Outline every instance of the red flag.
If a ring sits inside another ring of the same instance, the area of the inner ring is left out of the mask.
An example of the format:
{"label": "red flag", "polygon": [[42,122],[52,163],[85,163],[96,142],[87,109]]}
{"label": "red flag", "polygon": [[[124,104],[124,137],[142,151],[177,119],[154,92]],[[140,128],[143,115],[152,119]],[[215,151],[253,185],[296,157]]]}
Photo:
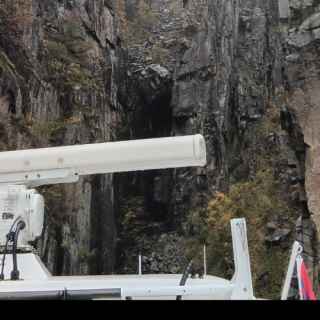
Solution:
{"label": "red flag", "polygon": [[312,284],[308,274],[308,272],[304,262],[302,258],[298,259],[301,260],[298,262],[297,260],[298,274],[299,283],[301,299],[304,300],[317,300],[316,297],[315,293],[314,293]]}

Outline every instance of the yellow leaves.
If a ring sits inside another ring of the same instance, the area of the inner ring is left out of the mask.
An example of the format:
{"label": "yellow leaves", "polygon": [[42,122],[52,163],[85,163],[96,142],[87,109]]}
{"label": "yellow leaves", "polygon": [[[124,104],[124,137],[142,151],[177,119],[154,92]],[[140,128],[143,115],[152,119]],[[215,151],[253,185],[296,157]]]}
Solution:
{"label": "yellow leaves", "polygon": [[220,201],[225,199],[226,197],[226,195],[225,194],[221,192],[217,192],[215,196],[216,196],[216,200]]}
{"label": "yellow leaves", "polygon": [[270,280],[267,288],[256,288],[271,297],[275,297],[280,290],[282,278],[278,275],[285,269],[286,259],[286,253],[281,251],[281,247],[273,249],[272,256],[265,245],[266,223],[271,215],[279,215],[289,211],[287,205],[279,194],[278,187],[278,182],[271,169],[267,167],[258,171],[255,177],[251,180],[232,185],[228,193],[223,193],[219,192],[215,193],[207,208],[206,231],[207,237],[206,242],[208,245],[207,253],[210,272],[221,272],[222,276],[226,277],[228,265],[222,259],[232,260],[230,220],[242,217],[246,219],[248,228],[248,237],[253,274],[254,282],[264,273],[268,272],[270,275]]}
{"label": "yellow leaves", "polygon": [[221,222],[224,225],[229,225],[230,221],[234,218],[234,214],[232,212],[228,211],[224,213],[222,217]]}
{"label": "yellow leaves", "polygon": [[44,137],[49,137],[55,132],[61,128],[65,127],[64,126],[64,121],[61,121],[57,120],[55,121],[51,121],[39,123],[40,122],[33,122],[30,127],[31,127],[31,130],[34,135]]}
{"label": "yellow leaves", "polygon": [[65,119],[65,123],[68,124],[80,124],[81,122],[81,118],[78,116],[72,116],[70,117]]}
{"label": "yellow leaves", "polygon": [[209,202],[208,206],[209,210],[214,210],[219,206],[223,205],[225,206],[230,200],[225,194],[218,192],[214,195],[214,198]]}

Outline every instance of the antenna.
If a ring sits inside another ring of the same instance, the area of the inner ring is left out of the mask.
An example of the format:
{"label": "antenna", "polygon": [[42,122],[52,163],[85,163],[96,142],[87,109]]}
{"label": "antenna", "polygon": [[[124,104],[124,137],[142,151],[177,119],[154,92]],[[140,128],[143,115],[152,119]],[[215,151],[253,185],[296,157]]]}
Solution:
{"label": "antenna", "polygon": [[141,277],[142,273],[142,256],[140,252],[139,254],[139,261],[138,264],[139,262],[138,266],[139,274]]}
{"label": "antenna", "polygon": [[206,248],[206,244],[204,244],[203,249],[203,255],[204,271],[204,277],[207,276],[207,261]]}

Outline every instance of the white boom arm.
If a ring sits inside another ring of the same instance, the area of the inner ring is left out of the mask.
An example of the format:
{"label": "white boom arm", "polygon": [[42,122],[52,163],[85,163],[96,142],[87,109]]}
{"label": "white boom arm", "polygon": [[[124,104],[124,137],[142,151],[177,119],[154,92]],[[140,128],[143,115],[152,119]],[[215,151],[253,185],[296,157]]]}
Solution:
{"label": "white boom arm", "polygon": [[79,176],[95,174],[170,168],[200,166],[206,165],[206,148],[204,138],[200,135],[190,136],[163,138],[117,142],[49,148],[2,152],[0,154],[0,246],[5,244],[7,234],[13,222],[17,217],[21,217],[27,225],[21,233],[18,244],[20,248],[24,246],[28,247],[28,243],[42,234],[44,215],[44,198],[30,187],[60,183],[71,183],[79,180]]}
{"label": "white boom arm", "polygon": [[206,148],[204,138],[200,135],[190,136],[163,138],[94,144],[37,149],[3,152],[0,153],[0,184],[20,184],[33,187],[49,184],[62,183],[69,183],[78,181],[79,176],[85,175],[135,171],[184,167],[203,166],[206,164]]}

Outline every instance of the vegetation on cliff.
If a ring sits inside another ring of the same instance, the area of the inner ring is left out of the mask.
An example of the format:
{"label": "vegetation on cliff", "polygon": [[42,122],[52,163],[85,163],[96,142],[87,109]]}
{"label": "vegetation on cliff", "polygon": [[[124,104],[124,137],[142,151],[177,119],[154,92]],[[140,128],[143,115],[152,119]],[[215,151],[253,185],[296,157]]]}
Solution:
{"label": "vegetation on cliff", "polygon": [[230,220],[234,218],[245,218],[247,223],[249,248],[252,267],[254,286],[256,296],[274,299],[279,299],[289,260],[290,248],[294,240],[294,225],[298,215],[296,209],[288,200],[287,190],[283,186],[279,173],[283,156],[279,151],[279,144],[270,142],[270,136],[274,135],[278,136],[281,132],[280,119],[280,112],[271,105],[266,114],[252,130],[250,137],[256,137],[250,140],[249,148],[245,154],[245,158],[254,164],[250,177],[244,178],[240,181],[232,183],[227,192],[216,192],[208,202],[208,206],[190,211],[187,222],[189,237],[186,248],[189,258],[195,257],[198,269],[202,267],[202,245],[207,244],[208,273],[231,279],[234,272],[232,244],[230,224]]}

